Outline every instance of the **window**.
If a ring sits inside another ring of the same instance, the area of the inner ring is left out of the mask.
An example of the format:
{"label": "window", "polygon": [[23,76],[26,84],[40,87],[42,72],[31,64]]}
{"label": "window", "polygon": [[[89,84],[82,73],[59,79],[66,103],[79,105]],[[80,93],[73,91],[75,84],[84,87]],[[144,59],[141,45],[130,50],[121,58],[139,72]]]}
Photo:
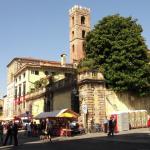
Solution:
{"label": "window", "polygon": [[82,38],[85,38],[85,30],[82,30]]}
{"label": "window", "polygon": [[83,41],[82,46],[83,52],[85,52],[85,43]]}
{"label": "window", "polygon": [[19,82],[21,79],[21,74],[19,77]]}
{"label": "window", "polygon": [[49,75],[49,72],[47,71],[45,71],[45,75]]}
{"label": "window", "polygon": [[83,16],[81,16],[81,24],[85,24],[85,17]]}
{"label": "window", "polygon": [[25,100],[24,97],[25,99],[26,89],[26,82],[23,82],[23,108],[25,108]]}
{"label": "window", "polygon": [[16,84],[17,82],[17,77],[15,80]]}
{"label": "window", "polygon": [[74,45],[72,45],[72,51],[74,54],[75,47],[74,49]]}
{"label": "window", "polygon": [[17,87],[15,87],[15,99],[17,99]]}
{"label": "window", "polygon": [[74,25],[74,15],[72,18],[72,25]]}
{"label": "window", "polygon": [[35,75],[39,75],[39,71],[37,70],[35,70]]}
{"label": "window", "polygon": [[21,84],[19,84],[19,95],[18,104],[20,104],[21,92]]}
{"label": "window", "polygon": [[39,71],[37,70],[31,70],[31,74],[39,75]]}
{"label": "window", "polygon": [[74,31],[72,31],[72,40],[74,37]]}
{"label": "window", "polygon": [[26,74],[24,73],[23,73],[23,74],[24,79]]}
{"label": "window", "polygon": [[21,97],[21,84],[19,84],[19,97]]}
{"label": "window", "polygon": [[23,82],[23,96],[25,96],[26,90],[26,82]]}

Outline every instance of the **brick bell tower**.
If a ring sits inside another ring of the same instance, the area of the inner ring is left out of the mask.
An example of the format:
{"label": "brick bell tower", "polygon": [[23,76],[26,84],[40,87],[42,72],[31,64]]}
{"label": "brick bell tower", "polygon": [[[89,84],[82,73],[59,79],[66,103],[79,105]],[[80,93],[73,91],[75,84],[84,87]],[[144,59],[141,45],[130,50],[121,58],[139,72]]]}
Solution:
{"label": "brick bell tower", "polygon": [[84,47],[85,47],[84,44],[85,37],[88,31],[89,33],[90,29],[90,9],[88,8],[83,7],[76,5],[70,9],[69,12],[69,20],[70,28],[69,32],[70,36],[70,63],[77,63],[85,56]]}

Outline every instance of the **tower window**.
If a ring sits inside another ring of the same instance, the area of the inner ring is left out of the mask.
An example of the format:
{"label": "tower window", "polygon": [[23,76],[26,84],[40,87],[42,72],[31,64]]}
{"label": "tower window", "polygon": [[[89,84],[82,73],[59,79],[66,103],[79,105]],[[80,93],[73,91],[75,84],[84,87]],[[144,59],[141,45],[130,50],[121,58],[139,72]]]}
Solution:
{"label": "tower window", "polygon": [[83,41],[82,46],[83,52],[85,52],[85,43]]}
{"label": "tower window", "polygon": [[74,31],[72,31],[72,40],[74,37]]}
{"label": "tower window", "polygon": [[85,38],[85,30],[82,30],[82,38]]}
{"label": "tower window", "polygon": [[74,54],[74,49],[75,49],[73,44],[72,47],[72,51]]}
{"label": "tower window", "polygon": [[85,24],[85,17],[83,16],[81,16],[81,24]]}
{"label": "tower window", "polygon": [[72,25],[74,25],[74,15],[72,18]]}

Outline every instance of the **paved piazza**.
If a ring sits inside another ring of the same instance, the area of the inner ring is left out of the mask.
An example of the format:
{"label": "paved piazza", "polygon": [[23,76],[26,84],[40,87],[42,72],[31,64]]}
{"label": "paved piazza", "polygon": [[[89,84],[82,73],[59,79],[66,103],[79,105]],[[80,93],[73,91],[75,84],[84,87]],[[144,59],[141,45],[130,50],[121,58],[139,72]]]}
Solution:
{"label": "paved piazza", "polygon": [[17,147],[11,145],[5,146],[1,146],[0,149],[9,150],[13,149],[20,150],[45,150],[49,149],[56,150],[111,150],[150,150],[150,133],[149,129],[145,128],[147,129],[138,129],[127,131],[122,132],[117,134],[113,137],[107,137],[106,134],[102,133],[89,133],[84,135],[71,137],[63,137],[53,138],[53,143],[51,143],[47,141],[42,142],[44,141],[39,140],[39,138],[28,138],[23,135],[19,135],[19,146]]}

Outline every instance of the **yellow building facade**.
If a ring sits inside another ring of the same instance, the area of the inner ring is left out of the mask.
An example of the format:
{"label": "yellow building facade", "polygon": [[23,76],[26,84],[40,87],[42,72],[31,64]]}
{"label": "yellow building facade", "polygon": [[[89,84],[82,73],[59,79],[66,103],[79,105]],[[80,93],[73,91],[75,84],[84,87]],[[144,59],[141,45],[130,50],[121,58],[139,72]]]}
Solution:
{"label": "yellow building facade", "polygon": [[[45,79],[44,81],[44,85],[45,87],[48,83],[48,76],[53,76],[54,80],[54,81],[58,81],[62,79],[64,79],[66,74],[72,73],[73,67],[72,69],[72,65],[63,63],[62,67],[61,62],[49,61],[37,59],[29,58],[15,58],[7,65],[8,71],[8,82],[7,91],[8,95],[7,99],[10,99],[11,101],[12,116],[17,116],[25,112],[26,112],[30,111],[31,113],[36,114],[43,111],[44,105],[44,97],[35,97],[35,98],[32,103],[26,100],[26,97],[32,97],[32,93],[40,92],[41,89],[36,89],[36,84],[35,86],[36,81],[40,81],[41,79]],[[43,87],[42,91],[44,94],[45,90],[44,87]],[[11,90],[10,92],[9,88],[11,84]]]}

